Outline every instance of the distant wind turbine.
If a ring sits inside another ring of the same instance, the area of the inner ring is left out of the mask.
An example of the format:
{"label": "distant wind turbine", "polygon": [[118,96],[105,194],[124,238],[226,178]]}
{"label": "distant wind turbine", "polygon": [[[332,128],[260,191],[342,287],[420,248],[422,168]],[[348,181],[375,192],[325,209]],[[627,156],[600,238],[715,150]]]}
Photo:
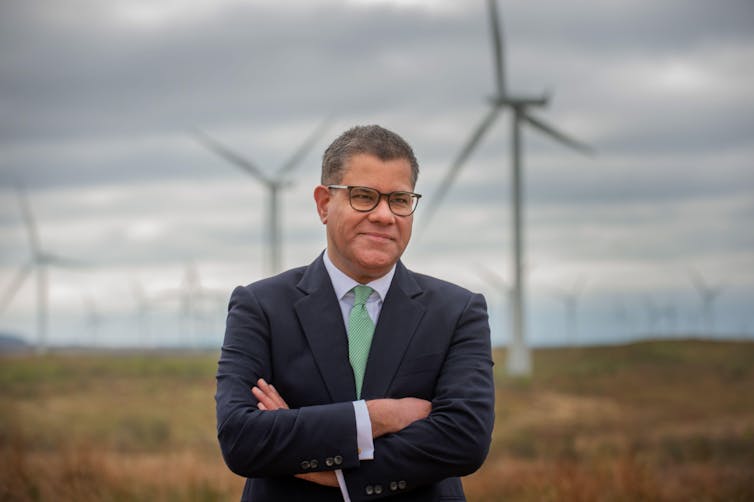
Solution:
{"label": "distant wind turbine", "polygon": [[579,334],[579,324],[578,320],[579,306],[579,302],[583,293],[586,283],[585,279],[581,278],[568,289],[560,289],[554,294],[563,304],[565,309],[566,327],[566,331],[567,339],[575,346],[580,345]]}
{"label": "distant wind turbine", "polygon": [[[505,313],[506,317],[510,317],[511,310],[513,302],[513,289],[510,283],[499,274],[487,267],[481,264],[476,265],[478,275],[503,297]],[[510,334],[505,337],[510,341]]]}
{"label": "distant wind turbine", "polygon": [[532,97],[521,97],[508,94],[504,73],[504,58],[502,37],[495,0],[488,0],[488,5],[494,55],[496,86],[496,94],[490,100],[490,109],[474,131],[452,164],[425,212],[425,226],[431,218],[468,158],[502,111],[506,107],[512,111],[512,189],[511,193],[513,228],[513,273],[512,344],[508,354],[507,369],[510,374],[523,376],[531,374],[531,358],[525,335],[524,280],[522,271],[524,264],[523,233],[523,203],[521,163],[521,131],[522,123],[526,123],[565,145],[585,153],[591,152],[590,147],[565,135],[543,121],[531,115],[529,107],[544,107],[550,99],[546,96]]}
{"label": "distant wind turbine", "polygon": [[269,257],[268,266],[270,275],[281,271],[281,236],[278,198],[280,190],[292,186],[292,182],[286,176],[300,163],[324,132],[329,123],[329,119],[322,122],[310,137],[304,142],[287,162],[280,167],[274,175],[268,175],[249,160],[236,153],[202,131],[196,131],[195,136],[201,144],[221,157],[240,168],[258,180],[269,191],[267,232]]}
{"label": "distant wind turbine", "polygon": [[162,291],[159,295],[159,299],[177,299],[179,303],[180,315],[181,334],[184,338],[183,343],[192,348],[196,347],[197,326],[202,314],[202,306],[209,302],[216,303],[220,301],[227,302],[227,294],[218,290],[213,290],[202,285],[197,267],[192,263],[188,263],[185,268],[184,277],[179,288]]}
{"label": "distant wind turbine", "polygon": [[37,344],[36,348],[38,353],[45,353],[47,349],[48,319],[49,289],[48,268],[52,266],[61,267],[78,267],[81,263],[50,253],[42,249],[38,231],[26,193],[19,185],[17,192],[20,207],[29,242],[30,256],[29,261],[19,269],[0,300],[0,312],[3,312],[13,299],[28,277],[32,272],[36,272],[37,318]]}
{"label": "distant wind turbine", "polygon": [[502,277],[502,276],[493,270],[481,264],[477,264],[477,269],[478,275],[492,287],[503,294],[508,303],[512,298],[513,289],[509,282]]}
{"label": "distant wind turbine", "polygon": [[651,295],[645,293],[644,298],[644,302],[646,313],[648,335],[654,337],[670,337],[677,333],[677,310],[674,304],[670,300],[660,304],[655,301]]}
{"label": "distant wind turbine", "polygon": [[149,321],[149,316],[150,304],[142,284],[138,279],[131,282],[131,289],[135,304],[139,335],[138,343],[141,348],[146,348],[151,345],[151,341]]}
{"label": "distant wind turbine", "polygon": [[615,319],[614,327],[615,327],[620,338],[624,338],[632,334],[634,330],[633,319],[626,304],[622,294],[613,300],[613,315]]}
{"label": "distant wind turbine", "polygon": [[689,277],[692,284],[700,296],[702,306],[702,310],[704,329],[706,331],[705,335],[709,336],[713,336],[715,331],[715,303],[723,289],[721,285],[713,286],[706,281],[701,274],[695,269],[689,268]]}
{"label": "distant wind turbine", "polygon": [[92,346],[96,346],[101,342],[100,337],[100,328],[103,322],[103,318],[94,299],[89,295],[82,295],[82,301],[85,311],[85,322],[88,329]]}

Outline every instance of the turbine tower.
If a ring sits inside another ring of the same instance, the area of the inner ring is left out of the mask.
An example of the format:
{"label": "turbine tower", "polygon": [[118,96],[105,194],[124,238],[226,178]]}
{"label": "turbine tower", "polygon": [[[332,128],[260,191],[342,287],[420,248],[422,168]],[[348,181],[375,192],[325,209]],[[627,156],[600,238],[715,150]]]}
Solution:
{"label": "turbine tower", "polygon": [[143,349],[152,348],[149,319],[150,311],[150,304],[141,281],[134,279],[131,283],[131,290],[135,305],[136,311],[136,318],[138,326],[138,334],[139,332],[138,343],[139,347]]}
{"label": "turbine tower", "polygon": [[574,347],[580,345],[579,328],[579,303],[587,281],[582,278],[577,281],[568,289],[559,288],[554,294],[557,299],[562,302],[565,312],[566,338]]}
{"label": "turbine tower", "polygon": [[235,165],[258,180],[268,191],[268,209],[267,236],[269,257],[268,262],[268,274],[274,274],[281,271],[281,237],[279,210],[279,190],[292,186],[292,182],[286,179],[287,175],[298,165],[324,132],[330,120],[324,120],[309,138],[304,142],[287,162],[280,167],[274,175],[268,175],[249,160],[236,153],[202,131],[196,131],[195,135],[201,144],[227,161]]}
{"label": "turbine tower", "polygon": [[71,260],[55,255],[42,249],[37,226],[26,193],[21,187],[17,186],[16,191],[29,243],[30,255],[29,261],[19,269],[0,300],[0,312],[3,312],[13,299],[32,271],[36,272],[36,294],[37,298],[36,319],[36,336],[37,340],[36,349],[39,354],[47,352],[49,289],[48,270],[50,266],[71,267],[81,265]]}
{"label": "turbine tower", "polygon": [[103,318],[96,303],[91,295],[82,295],[82,301],[85,313],[85,323],[90,335],[89,342],[92,347],[96,347],[101,343],[100,334],[100,330],[103,320]]}
{"label": "turbine tower", "polygon": [[446,194],[465,162],[505,107],[512,111],[512,156],[511,163],[512,171],[511,194],[512,211],[513,273],[512,337],[508,355],[507,368],[509,375],[524,376],[531,374],[531,358],[525,335],[525,287],[523,274],[524,258],[522,167],[521,162],[521,141],[522,125],[527,124],[565,145],[585,153],[592,152],[588,146],[569,137],[543,121],[533,116],[528,110],[532,107],[542,107],[547,105],[549,99],[546,95],[531,97],[515,96],[508,93],[504,73],[504,58],[502,37],[495,0],[488,0],[488,7],[491,29],[495,71],[496,93],[490,100],[490,109],[473,132],[451,166],[426,212],[426,224]]}
{"label": "turbine tower", "polygon": [[693,269],[689,269],[689,277],[692,284],[700,296],[702,306],[703,324],[706,336],[714,336],[715,328],[715,303],[722,292],[722,286],[713,286],[708,283],[697,270]]}

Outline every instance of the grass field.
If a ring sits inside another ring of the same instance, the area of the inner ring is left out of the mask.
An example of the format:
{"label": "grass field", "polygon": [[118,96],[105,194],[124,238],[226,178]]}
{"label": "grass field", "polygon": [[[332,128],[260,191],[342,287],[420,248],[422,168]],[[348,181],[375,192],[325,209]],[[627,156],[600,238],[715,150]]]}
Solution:
{"label": "grass field", "polygon": [[[655,341],[612,347],[537,350],[534,355],[535,377],[525,380],[512,380],[504,375],[504,352],[496,352],[497,417],[491,452],[482,470],[463,480],[470,501],[626,501],[645,500],[752,501],[754,492],[754,342]],[[213,394],[217,354],[77,354],[0,357],[0,500],[121,501],[193,501],[238,500],[244,480],[226,470],[216,445]]]}

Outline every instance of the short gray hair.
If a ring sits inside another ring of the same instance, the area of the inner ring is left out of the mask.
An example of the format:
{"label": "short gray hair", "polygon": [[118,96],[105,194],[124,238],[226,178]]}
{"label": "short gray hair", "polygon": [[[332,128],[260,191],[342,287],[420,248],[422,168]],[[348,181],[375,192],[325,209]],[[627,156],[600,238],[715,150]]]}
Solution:
{"label": "short gray hair", "polygon": [[411,169],[411,183],[414,188],[418,178],[419,166],[411,146],[397,134],[378,125],[368,125],[366,126],[356,126],[349,129],[332,142],[323,154],[321,181],[323,185],[340,183],[344,174],[346,162],[353,156],[359,154],[368,154],[376,157],[383,161],[404,159],[409,162]]}

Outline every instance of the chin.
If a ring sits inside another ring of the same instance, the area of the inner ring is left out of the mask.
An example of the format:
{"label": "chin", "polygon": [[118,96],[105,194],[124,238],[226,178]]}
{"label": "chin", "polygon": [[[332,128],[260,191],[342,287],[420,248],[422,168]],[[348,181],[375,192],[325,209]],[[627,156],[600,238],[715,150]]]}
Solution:
{"label": "chin", "polygon": [[359,260],[359,262],[362,268],[367,271],[379,273],[379,275],[384,275],[387,271],[399,259],[394,255],[382,255],[378,256],[372,256]]}

